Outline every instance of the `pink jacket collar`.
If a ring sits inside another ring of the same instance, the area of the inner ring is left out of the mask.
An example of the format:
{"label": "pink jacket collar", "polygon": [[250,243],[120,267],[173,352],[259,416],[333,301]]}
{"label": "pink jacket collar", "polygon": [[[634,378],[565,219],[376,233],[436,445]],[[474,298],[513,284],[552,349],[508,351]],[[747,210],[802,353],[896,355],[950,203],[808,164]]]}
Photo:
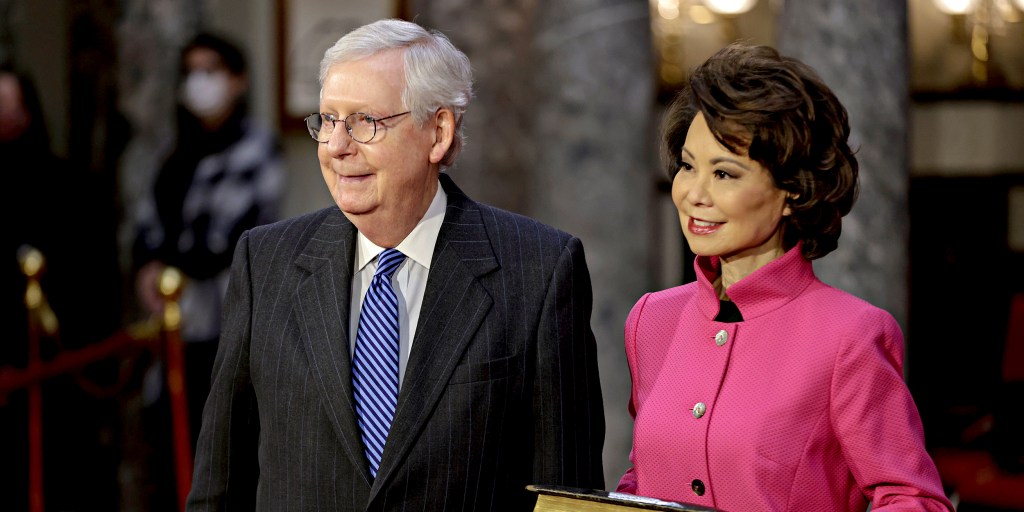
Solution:
{"label": "pink jacket collar", "polygon": [[[739,309],[744,319],[749,320],[780,308],[801,294],[807,286],[816,280],[811,262],[802,256],[800,244],[783,255],[728,288],[727,293]],[[698,286],[698,306],[702,314],[712,321],[718,313],[720,306],[713,284],[720,271],[720,262],[717,256],[710,257],[698,256],[694,263]]]}

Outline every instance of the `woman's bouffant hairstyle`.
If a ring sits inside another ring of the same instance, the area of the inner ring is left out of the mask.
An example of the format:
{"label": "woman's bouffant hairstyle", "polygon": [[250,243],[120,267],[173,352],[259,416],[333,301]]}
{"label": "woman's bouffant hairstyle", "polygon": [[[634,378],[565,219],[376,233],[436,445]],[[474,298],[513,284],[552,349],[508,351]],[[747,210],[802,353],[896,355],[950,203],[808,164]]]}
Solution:
{"label": "woman's bouffant hairstyle", "polygon": [[672,178],[681,166],[681,153],[689,127],[698,112],[702,113],[714,137],[734,154],[745,154],[771,172],[775,186],[792,194],[787,203],[792,212],[782,222],[784,248],[788,250],[802,241],[802,255],[809,260],[823,257],[837,247],[843,218],[851,209],[858,193],[858,163],[847,141],[850,133],[847,112],[835,95],[809,66],[795,59],[781,56],[774,48],[733,43],[719,51],[696,69],[667,112],[663,128],[663,154]]}

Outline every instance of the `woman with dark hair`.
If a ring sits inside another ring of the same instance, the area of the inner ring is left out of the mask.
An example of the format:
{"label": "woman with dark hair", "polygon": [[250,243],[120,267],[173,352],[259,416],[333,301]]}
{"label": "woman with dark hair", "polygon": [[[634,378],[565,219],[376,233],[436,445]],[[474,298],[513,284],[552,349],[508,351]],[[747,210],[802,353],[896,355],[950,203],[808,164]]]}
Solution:
{"label": "woman with dark hair", "polygon": [[926,452],[919,415],[902,377],[903,340],[900,328],[890,314],[816,279],[811,262],[837,248],[842,217],[850,211],[857,193],[858,164],[848,144],[849,125],[844,107],[810,67],[769,47],[734,44],[719,51],[695,71],[667,114],[663,141],[673,180],[672,195],[687,242],[696,255],[697,282],[643,296],[628,315],[624,342],[633,382],[629,409],[635,420],[631,466],[618,485],[619,491],[737,511],[774,510],[863,511],[871,502],[873,510],[951,510],[933,463]]}

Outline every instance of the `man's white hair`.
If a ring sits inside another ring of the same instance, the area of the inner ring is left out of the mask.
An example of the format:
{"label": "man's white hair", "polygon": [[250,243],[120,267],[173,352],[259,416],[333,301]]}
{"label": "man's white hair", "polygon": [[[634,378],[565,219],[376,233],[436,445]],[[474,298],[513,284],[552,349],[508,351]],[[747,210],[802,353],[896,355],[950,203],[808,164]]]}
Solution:
{"label": "man's white hair", "polygon": [[441,108],[446,108],[452,111],[455,117],[455,132],[452,145],[441,161],[441,166],[451,166],[464,143],[462,124],[464,113],[472,96],[472,73],[468,57],[451,43],[446,36],[435,30],[428,30],[415,23],[396,19],[386,19],[365,25],[346,34],[326,51],[320,65],[319,78],[321,88],[331,67],[337,64],[363,59],[387,50],[403,49],[405,85],[402,95],[402,103],[418,124],[422,124]]}

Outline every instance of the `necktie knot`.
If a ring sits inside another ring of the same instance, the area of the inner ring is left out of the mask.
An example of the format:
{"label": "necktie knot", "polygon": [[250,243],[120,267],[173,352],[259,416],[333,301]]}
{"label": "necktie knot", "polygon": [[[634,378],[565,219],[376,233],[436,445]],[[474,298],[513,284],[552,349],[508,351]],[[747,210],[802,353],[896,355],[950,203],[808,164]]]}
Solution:
{"label": "necktie knot", "polygon": [[374,277],[383,277],[389,280],[404,260],[406,256],[396,249],[386,249],[379,254],[377,268]]}

